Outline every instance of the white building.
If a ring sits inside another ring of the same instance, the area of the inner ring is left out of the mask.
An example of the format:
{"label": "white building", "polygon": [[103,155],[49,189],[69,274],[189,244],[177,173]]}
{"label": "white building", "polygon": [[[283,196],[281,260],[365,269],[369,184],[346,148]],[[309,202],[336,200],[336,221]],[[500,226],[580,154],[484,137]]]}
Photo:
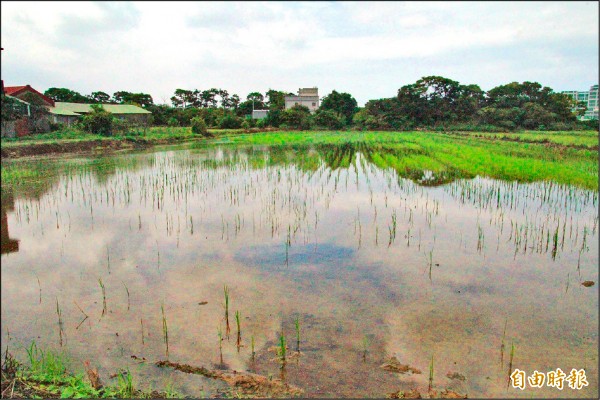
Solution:
{"label": "white building", "polygon": [[307,107],[313,114],[319,107],[319,102],[318,87],[312,88],[300,88],[297,96],[293,95],[288,95],[284,97],[285,105],[285,109],[289,109],[297,105],[301,105]]}
{"label": "white building", "polygon": [[[573,98],[579,102],[583,102],[587,105],[587,110],[583,116],[579,117],[580,120],[585,120],[598,119],[599,114],[598,103],[598,85],[594,85],[590,87],[589,91],[564,91],[561,93],[568,95]],[[571,111],[576,111],[578,107],[576,107]]]}
{"label": "white building", "polygon": [[263,119],[267,117],[268,113],[269,110],[253,110],[252,113],[252,119]]}

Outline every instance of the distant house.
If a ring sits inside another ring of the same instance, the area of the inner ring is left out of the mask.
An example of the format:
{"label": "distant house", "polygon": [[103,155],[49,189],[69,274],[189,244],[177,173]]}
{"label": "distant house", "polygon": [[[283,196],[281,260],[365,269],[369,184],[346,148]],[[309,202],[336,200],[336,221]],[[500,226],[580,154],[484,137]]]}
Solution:
{"label": "distant house", "polygon": [[269,110],[253,110],[252,113],[252,119],[262,119],[266,118]]}
{"label": "distant house", "polygon": [[33,127],[32,122],[35,126],[35,129],[39,129],[43,131],[48,129],[48,122],[43,120],[35,121],[31,121],[31,107],[33,103],[26,101],[27,95],[31,95],[40,100],[39,104],[49,107],[54,107],[54,100],[34,89],[30,85],[18,86],[4,86],[2,81],[2,94],[10,98],[16,99],[20,105],[16,111],[22,116],[16,120],[10,121],[2,121],[1,132],[1,137],[6,137],[23,136],[28,135]]}
{"label": "distant house", "polygon": [[4,87],[4,94],[24,100],[23,98],[25,94],[30,93],[34,95],[41,100],[43,104],[49,107],[55,107],[55,101],[49,97],[34,89],[29,85],[23,86],[14,86]]}
{"label": "distant house", "polygon": [[[55,102],[55,106],[48,109],[53,118],[53,122],[62,123],[69,126],[76,122],[82,116],[92,111],[92,104],[60,102]],[[119,119],[141,124],[148,124],[151,112],[140,107],[132,105],[112,104],[102,104],[103,109],[112,114]]]}
{"label": "distant house", "polygon": [[[566,91],[560,92],[569,96],[575,100],[586,105],[587,109],[584,115],[577,118],[584,121],[586,120],[598,119],[599,112],[598,111],[599,108],[598,97],[599,86],[597,84],[590,87],[589,91]],[[577,104],[572,110],[572,112],[577,112],[582,108]]]}
{"label": "distant house", "polygon": [[284,97],[285,105],[285,109],[289,109],[297,105],[301,105],[307,107],[312,114],[319,108],[319,104],[318,87],[312,88],[300,88],[297,95],[288,95]]}

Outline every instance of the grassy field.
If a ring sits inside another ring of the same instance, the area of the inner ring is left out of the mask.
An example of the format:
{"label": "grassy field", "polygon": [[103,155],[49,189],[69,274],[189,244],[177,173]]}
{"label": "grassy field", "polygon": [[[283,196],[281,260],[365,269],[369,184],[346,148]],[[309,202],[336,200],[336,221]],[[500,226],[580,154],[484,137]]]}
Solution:
{"label": "grassy field", "polygon": [[[597,149],[599,144],[598,132],[592,131],[522,131],[524,132],[506,133],[468,132],[459,133],[489,139],[501,139],[528,142],[552,143],[560,145],[585,147]],[[451,135],[454,133],[448,133]]]}
{"label": "grassy field", "polygon": [[2,373],[1,378],[2,398],[181,398],[182,396],[173,390],[172,385],[167,385],[165,392],[150,390],[143,391],[135,387],[132,377],[128,370],[118,372],[115,377],[114,384],[104,385],[99,381],[97,370],[91,366],[87,367],[87,377],[83,372],[76,374],[68,372],[69,360],[61,353],[50,350],[44,351],[38,348],[33,342],[27,350],[28,359],[26,364],[19,362],[7,351],[2,362]]}
{"label": "grassy field", "polygon": [[[228,135],[208,141],[207,144],[298,145],[318,145],[367,144],[378,153],[373,158],[380,167],[390,167],[402,172],[427,169],[436,172],[458,170],[468,176],[480,175],[501,179],[527,182],[550,180],[563,184],[570,184],[591,189],[598,189],[598,149],[586,149],[516,141],[490,140],[472,135],[459,136],[430,132],[272,132],[274,133]],[[588,132],[585,137],[597,136],[597,132]]]}
{"label": "grassy field", "polygon": [[[166,128],[156,127],[137,137],[146,142],[152,143],[167,139],[174,141],[192,141],[194,146],[234,145],[305,146],[331,146],[342,145],[358,147],[364,152],[368,146],[369,160],[382,168],[393,168],[404,176],[424,170],[467,177],[479,175],[500,179],[527,182],[546,180],[598,190],[598,133],[594,131],[499,133],[495,134],[474,132],[467,133],[415,132],[377,132],[285,131],[254,133],[246,133],[242,130],[213,130],[214,138],[206,139],[192,134],[189,128]],[[90,139],[108,139],[91,135],[79,136],[72,132],[61,132],[35,137],[30,137],[25,140],[2,141],[2,148],[49,142],[65,143]],[[17,182],[24,179],[35,179],[35,175],[43,174],[43,168],[24,168],[2,165],[2,182]]]}

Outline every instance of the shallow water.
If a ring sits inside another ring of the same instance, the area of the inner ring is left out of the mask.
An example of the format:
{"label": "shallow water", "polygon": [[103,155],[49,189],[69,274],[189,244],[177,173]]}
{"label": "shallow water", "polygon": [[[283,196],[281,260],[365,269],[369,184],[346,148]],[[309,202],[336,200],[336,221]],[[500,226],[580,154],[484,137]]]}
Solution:
{"label": "shallow water", "polygon": [[[296,348],[295,318],[300,321],[300,358],[286,363],[285,380],[303,389],[308,397],[384,397],[387,393],[414,388],[426,393],[432,355],[434,359],[433,386],[439,390],[447,388],[476,397],[598,397],[598,192],[548,183],[525,184],[420,171],[401,172],[377,167],[378,152],[343,148],[226,148],[180,149],[88,159],[47,160],[48,177],[40,183],[2,189],[2,342],[24,359],[22,347],[34,341],[45,348],[63,349],[77,371],[87,359],[97,366],[105,383],[120,368],[129,367],[138,386],[162,389],[170,381],[178,391],[191,396],[215,396],[227,386],[220,382],[135,362],[131,354],[153,361],[166,358],[161,307],[164,303],[171,361],[213,368],[220,363],[218,329],[225,331],[223,285],[229,288],[231,337],[223,342],[223,359],[229,368],[279,377],[281,373],[273,348],[283,330],[292,354]],[[506,388],[511,342],[515,348],[512,366],[528,373],[585,368],[588,385],[580,390],[568,388]],[[413,376],[390,372],[379,368],[391,356],[424,372]],[[242,348],[237,349],[234,312],[241,311]],[[64,344],[60,347],[57,300],[64,320]],[[102,293],[98,279],[106,286],[107,314],[102,316]],[[465,381],[448,379],[447,372],[463,374]],[[252,363],[250,343],[254,336],[256,357]],[[580,284],[588,279],[597,283],[589,288]]]}

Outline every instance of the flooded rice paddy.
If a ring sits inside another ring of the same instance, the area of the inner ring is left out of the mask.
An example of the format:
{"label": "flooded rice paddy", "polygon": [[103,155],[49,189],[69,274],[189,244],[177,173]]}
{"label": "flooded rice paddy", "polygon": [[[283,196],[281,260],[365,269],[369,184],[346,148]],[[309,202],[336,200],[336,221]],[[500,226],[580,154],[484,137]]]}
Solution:
{"label": "flooded rice paddy", "polygon": [[[439,391],[447,388],[470,397],[598,397],[598,192],[549,182],[521,183],[424,171],[402,172],[378,167],[378,159],[392,155],[346,147],[309,147],[180,149],[88,159],[84,158],[40,161],[49,172],[39,182],[2,188],[2,342],[24,360],[24,347],[35,341],[40,347],[64,350],[75,370],[82,371],[85,359],[98,368],[104,383],[120,369],[129,368],[139,387],[163,388],[168,384],[187,396],[218,396],[232,389],[223,381],[154,366],[160,360],[218,369],[246,371],[283,380],[310,397],[383,397],[398,390],[427,392],[433,358],[432,387]],[[582,388],[507,388],[509,367],[527,372],[584,369],[589,385]],[[403,374],[389,367],[392,357],[406,367]],[[281,360],[281,335],[287,343],[285,368]],[[226,293],[229,329],[227,333]]]}

